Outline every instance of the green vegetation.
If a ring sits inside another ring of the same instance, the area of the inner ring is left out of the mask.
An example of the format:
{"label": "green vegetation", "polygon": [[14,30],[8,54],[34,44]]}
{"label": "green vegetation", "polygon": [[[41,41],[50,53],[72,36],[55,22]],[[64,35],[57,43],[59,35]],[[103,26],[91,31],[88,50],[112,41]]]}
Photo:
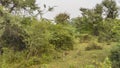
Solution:
{"label": "green vegetation", "polygon": [[103,47],[94,42],[93,42],[88,45],[87,46],[85,49],[86,50],[101,50],[102,48]]}
{"label": "green vegetation", "polygon": [[120,66],[120,44],[118,44],[118,45],[113,48],[115,49],[112,49],[111,53],[110,57],[109,55],[111,62],[112,60],[112,67],[115,68],[119,68]]}
{"label": "green vegetation", "polygon": [[[56,16],[53,23],[51,20],[43,18],[42,16],[43,14],[41,9],[37,5],[35,0],[0,0],[0,68],[119,68],[120,66],[120,20],[116,18],[119,16],[118,11],[118,7],[116,6],[116,2],[113,0],[103,0],[102,4],[98,4],[92,9],[80,8],[81,13],[82,11],[82,16],[71,19],[70,20],[70,16],[66,13],[61,13]],[[45,4],[44,7],[45,8],[47,12],[51,11],[55,8],[54,7],[50,7],[47,9]],[[37,19],[36,17],[40,15],[42,19]],[[36,10],[36,14],[34,13]]]}

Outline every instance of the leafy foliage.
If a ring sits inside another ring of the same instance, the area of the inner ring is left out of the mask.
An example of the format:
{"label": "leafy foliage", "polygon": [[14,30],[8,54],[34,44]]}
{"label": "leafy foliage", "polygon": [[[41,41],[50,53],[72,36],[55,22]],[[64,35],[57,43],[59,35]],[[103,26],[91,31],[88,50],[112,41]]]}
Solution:
{"label": "leafy foliage", "polygon": [[68,14],[64,13],[59,13],[61,14],[58,14],[55,18],[56,23],[59,24],[59,23],[63,24],[69,21],[67,20],[70,18]]}
{"label": "leafy foliage", "polygon": [[118,8],[116,2],[113,0],[103,0],[102,4],[104,8],[105,14],[104,14],[106,18],[116,19],[114,18],[118,17]]}
{"label": "leafy foliage", "polygon": [[2,38],[2,39],[6,44],[6,46],[14,49],[15,50],[22,50],[26,48],[26,43],[25,45],[24,38],[25,32],[21,30],[23,29],[21,29],[16,25],[12,25],[14,26],[7,26],[1,38]]}
{"label": "leafy foliage", "polygon": [[[22,9],[29,11],[32,10],[31,9],[35,10],[37,7],[36,3],[35,5],[36,0],[19,0],[21,1],[15,0],[0,0],[0,4],[6,8],[7,8],[10,13],[14,11],[18,11]],[[30,9],[30,10],[29,10],[29,9]]]}
{"label": "leafy foliage", "polygon": [[34,55],[38,56],[36,55],[40,56],[45,53],[47,53],[51,52],[52,49],[54,49],[53,45],[50,44],[49,41],[51,37],[51,35],[48,29],[49,29],[49,27],[50,23],[42,21],[43,22],[36,22],[32,23],[32,24],[29,28],[28,26],[27,32],[29,36],[30,37],[26,37],[25,41],[27,42],[27,47],[29,51],[29,54],[27,55],[32,56],[36,56]]}
{"label": "leafy foliage", "polygon": [[[77,42],[81,41],[86,43],[79,43],[84,44],[88,43],[88,45],[85,49],[86,50],[102,50],[104,46],[101,46],[96,43],[97,42],[89,43],[90,42],[94,40],[98,40],[98,42],[107,42],[107,43],[111,42],[116,42],[120,41],[120,20],[115,18],[119,17],[118,16],[118,8],[115,1],[113,0],[103,0],[102,3],[98,4],[93,8],[92,9],[82,8],[80,10],[83,16],[72,19],[71,20],[69,14],[65,13],[61,13],[56,16],[54,20],[55,24],[50,20],[48,19],[43,18],[43,14],[53,10],[55,6],[53,7],[47,6],[44,3],[43,10],[40,9],[35,2],[37,1],[35,0],[0,0],[0,59],[0,68],[10,68],[8,67],[15,68],[31,68],[31,66],[45,64],[43,63],[47,63],[53,59],[60,58],[62,57],[58,56],[61,50],[63,51],[68,50],[72,50],[74,49],[75,41]],[[120,66],[120,59],[119,54],[120,48],[118,45],[116,48],[111,51],[110,60],[111,60],[110,62],[108,58],[102,63],[94,62],[93,64],[96,66],[91,65],[86,68],[89,68],[99,67],[102,68],[111,68],[111,63],[113,68],[119,68]],[[36,18],[39,14],[41,18],[42,19],[36,19]],[[69,53],[65,52],[64,57]],[[75,67],[77,66],[71,65],[71,68]],[[79,37],[80,41],[76,41]],[[81,54],[80,56],[82,55],[81,51],[79,50]],[[77,57],[76,55],[75,58]]]}
{"label": "leafy foliage", "polygon": [[54,45],[55,45],[56,49],[61,49],[65,50],[68,49],[66,50],[73,49],[74,39],[74,35],[73,31],[74,33],[74,28],[73,27],[69,25],[65,25],[65,26],[61,24],[56,24],[58,25],[54,25],[52,29],[52,39],[50,39],[50,43]]}
{"label": "leafy foliage", "polygon": [[113,50],[112,48],[111,55],[109,56],[112,63],[112,67],[115,68],[119,68],[120,66],[120,45],[118,44]]}

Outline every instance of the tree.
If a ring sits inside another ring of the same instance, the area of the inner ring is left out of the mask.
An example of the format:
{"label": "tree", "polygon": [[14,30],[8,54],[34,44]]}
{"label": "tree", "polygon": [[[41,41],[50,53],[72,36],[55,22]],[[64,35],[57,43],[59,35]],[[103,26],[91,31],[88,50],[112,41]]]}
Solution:
{"label": "tree", "polygon": [[[36,3],[36,0],[0,0],[0,12],[1,18],[0,16],[1,21],[0,22],[1,26],[0,26],[3,32],[1,36],[2,41],[4,41],[4,45],[5,44],[9,47],[14,48],[14,50],[21,50],[25,49],[27,44],[26,43],[24,40],[26,40],[24,39],[30,35],[28,33],[27,35],[26,28],[25,30],[26,26],[32,26],[30,25],[33,20],[34,18],[35,20],[35,15],[33,16],[28,16],[32,13],[34,13],[34,11],[38,11],[37,13],[39,14],[39,10],[40,10]],[[46,11],[52,11],[53,7],[48,7],[50,8]],[[29,15],[24,14],[24,12],[28,14]],[[46,8],[45,4],[44,7],[45,8]],[[18,14],[20,13],[21,15]],[[27,15],[25,16],[22,15]],[[41,11],[42,13],[42,10]]]}
{"label": "tree", "polygon": [[[1,36],[1,40],[4,41],[4,46],[6,43],[7,47],[14,48],[14,50],[22,50],[27,47],[26,46],[26,45],[24,41],[24,36],[28,36],[27,35],[24,29],[23,30],[21,26],[22,26],[21,20],[24,20],[21,18],[22,14],[22,13],[26,12],[30,14],[31,13],[35,10],[38,9],[37,5],[35,3],[36,0],[0,0],[0,12],[1,18],[0,16],[1,22],[0,21],[1,26],[0,26],[3,32]],[[20,17],[18,13],[21,13],[21,15]],[[17,14],[17,16],[13,15],[16,14]]]}
{"label": "tree", "polygon": [[98,14],[101,18],[102,16],[103,10],[103,6],[101,4],[97,4],[94,9],[93,9],[95,14]]}
{"label": "tree", "polygon": [[100,29],[99,25],[102,20],[102,6],[98,4],[97,4],[94,9],[90,9],[82,8],[79,10],[83,13],[82,14],[84,21],[83,25],[84,24],[86,24],[87,28],[90,27],[88,28],[92,30],[92,34],[96,36],[100,35],[99,34],[99,27]]}
{"label": "tree", "polygon": [[22,18],[18,17],[15,17],[8,13],[6,14],[4,14],[3,19],[4,19],[2,23],[1,22],[2,26],[1,25],[2,29],[1,30],[3,31],[1,36],[0,34],[1,38],[0,36],[1,39],[1,42],[5,42],[1,45],[4,45],[6,47],[13,48],[13,50],[22,50],[26,48],[26,44],[24,42],[24,36],[28,36],[27,35],[24,29],[22,29],[21,24],[20,25]]}
{"label": "tree", "polygon": [[116,26],[115,22],[116,21],[111,19],[107,19],[103,21],[100,23],[100,31],[99,29],[100,33],[98,40],[100,42],[105,42],[103,41],[111,42],[114,37],[114,35],[117,33],[113,32],[114,26]]}
{"label": "tree", "polygon": [[61,23],[62,24],[68,22],[69,17],[70,18],[68,14],[66,13],[62,13],[58,14],[55,18],[55,22],[58,24]]}
{"label": "tree", "polygon": [[37,7],[36,3],[35,5],[36,1],[37,0],[0,0],[0,4],[3,6],[4,6],[5,9],[9,11],[7,12],[11,12],[10,13],[14,11],[18,11],[23,10],[21,11],[26,10],[26,11],[35,10]]}
{"label": "tree", "polygon": [[[2,32],[0,36],[1,41],[0,42],[2,46],[3,47],[7,47],[11,48],[16,51],[17,50],[22,50],[26,48],[26,44],[24,42],[24,36],[26,36],[26,32],[25,32],[23,28],[22,30],[21,23],[20,25],[22,18],[19,16],[14,16],[10,13],[4,10],[3,6],[0,6],[0,10],[1,18],[0,16],[1,23],[0,21],[1,26],[0,27],[2,29],[0,29]],[[2,43],[3,42],[5,43]]]}
{"label": "tree", "polygon": [[105,14],[104,14],[106,18],[116,19],[114,18],[118,17],[118,8],[116,4],[115,0],[103,0],[102,5],[104,9]]}
{"label": "tree", "polygon": [[[106,19],[110,18],[108,19],[115,19],[118,15],[118,9],[115,1],[113,0],[102,0],[104,1],[100,4],[98,4],[94,7],[96,8],[91,9],[81,8],[80,10],[82,13],[82,17],[80,22],[78,23],[84,22],[82,23],[86,25],[86,29],[87,28],[91,31],[92,29],[92,34],[96,36],[98,36],[100,32],[101,28],[100,24],[101,24],[105,16]],[[83,25],[81,24],[77,26]],[[108,22],[107,24],[109,24]]]}

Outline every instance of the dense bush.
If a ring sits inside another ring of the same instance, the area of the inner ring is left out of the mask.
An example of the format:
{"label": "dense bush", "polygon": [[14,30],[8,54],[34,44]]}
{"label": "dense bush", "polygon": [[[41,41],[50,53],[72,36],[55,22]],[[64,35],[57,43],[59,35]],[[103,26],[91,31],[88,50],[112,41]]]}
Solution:
{"label": "dense bush", "polygon": [[109,57],[112,63],[112,68],[119,68],[120,66],[120,44],[119,44],[113,48],[111,52],[111,55]]}
{"label": "dense bush", "polygon": [[26,48],[26,45],[23,40],[24,40],[24,36],[26,35],[26,31],[25,33],[24,29],[22,29],[20,25],[22,25],[20,23],[21,19],[22,18],[18,16],[14,16],[6,11],[3,11],[1,12],[2,16],[0,18],[0,22],[1,20],[0,25],[1,23],[0,29],[1,27],[0,32],[0,40],[1,38],[0,42],[3,48],[5,46],[6,47],[13,48],[11,49],[18,50],[22,50]]}
{"label": "dense bush", "polygon": [[[112,20],[114,19],[106,19],[108,20],[104,20],[100,25],[101,29],[100,30],[100,35],[98,37],[98,42],[118,42],[119,40],[120,33],[119,28],[120,30],[120,24],[119,23],[120,21],[116,19]],[[109,23],[109,24],[108,25],[108,23]]]}
{"label": "dense bush", "polygon": [[50,37],[51,39],[51,34],[49,30],[48,31],[50,23],[44,21],[40,22],[36,22],[38,21],[34,22],[33,22],[31,26],[27,28],[27,32],[29,36],[30,37],[26,37],[25,41],[26,41],[29,54],[28,52],[29,57],[30,56],[42,56],[42,54],[52,52],[50,51],[54,50],[54,46],[53,45],[49,43]]}
{"label": "dense bush", "polygon": [[3,34],[1,38],[3,42],[4,40],[4,44],[1,45],[7,44],[6,45],[6,47],[13,48],[15,50],[22,50],[26,48],[26,45],[24,41],[24,36],[26,35],[24,30],[23,30],[17,25],[8,25],[10,26],[6,26],[5,31],[4,30]]}
{"label": "dense bush", "polygon": [[73,49],[74,38],[74,34],[73,31],[74,33],[74,28],[69,25],[66,25],[59,24],[52,26],[55,28],[52,28],[52,38],[50,39],[50,43],[54,45],[55,45],[56,51],[57,49],[68,50]]}

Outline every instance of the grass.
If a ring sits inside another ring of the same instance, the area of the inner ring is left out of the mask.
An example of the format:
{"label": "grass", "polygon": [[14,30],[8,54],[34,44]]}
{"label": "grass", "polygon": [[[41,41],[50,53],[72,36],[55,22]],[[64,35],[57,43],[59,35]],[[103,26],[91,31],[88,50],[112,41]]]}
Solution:
{"label": "grass", "polygon": [[75,45],[73,46],[75,46],[74,50],[70,51],[69,50],[69,54],[65,56],[64,55],[61,59],[57,60],[54,60],[54,61],[50,63],[45,65],[45,67],[43,64],[42,68],[85,68],[87,64],[88,65],[94,65],[93,61],[94,63],[94,61],[99,62],[103,62],[108,55],[110,54],[110,49],[117,43],[111,43],[111,45],[107,45],[107,43],[98,43],[98,44],[103,46],[103,49],[101,50],[97,50],[85,51],[85,47],[90,43],[79,43],[79,41],[77,40]]}

